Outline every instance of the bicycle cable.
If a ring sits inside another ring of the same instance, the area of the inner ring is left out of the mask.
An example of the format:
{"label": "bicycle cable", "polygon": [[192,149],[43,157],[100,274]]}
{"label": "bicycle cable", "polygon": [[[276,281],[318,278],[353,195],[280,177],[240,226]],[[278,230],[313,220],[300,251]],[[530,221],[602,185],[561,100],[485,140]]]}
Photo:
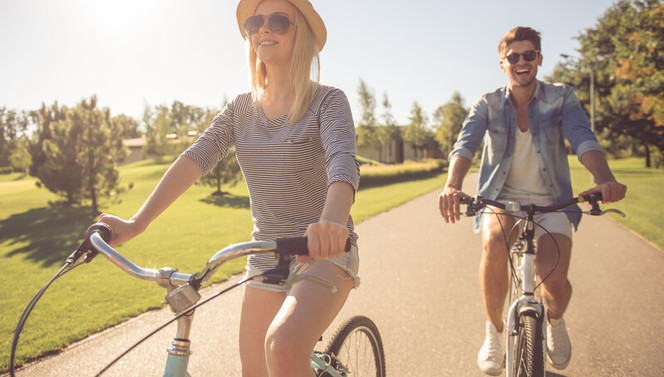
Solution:
{"label": "bicycle cable", "polygon": [[201,306],[218,297],[254,279],[263,276],[261,275],[256,275],[244,279],[231,286],[196,304],[178,314],[173,318],[157,328],[140,340],[126,350],[107,365],[99,372],[94,377],[99,377],[115,364],[118,361],[145,341],[175,321]]}
{"label": "bicycle cable", "polygon": [[15,377],[15,370],[14,363],[16,354],[15,354],[20,335],[27,320],[32,311],[45,292],[53,282],[83,263],[76,264],[67,262],[38,292],[31,300],[26,307],[23,312],[15,329],[10,352],[10,376]]}

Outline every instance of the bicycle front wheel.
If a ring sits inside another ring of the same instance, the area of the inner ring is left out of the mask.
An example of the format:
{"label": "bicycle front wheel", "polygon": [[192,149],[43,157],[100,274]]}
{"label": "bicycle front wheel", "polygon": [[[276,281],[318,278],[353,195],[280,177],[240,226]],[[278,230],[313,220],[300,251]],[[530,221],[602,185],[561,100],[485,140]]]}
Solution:
{"label": "bicycle front wheel", "polygon": [[325,352],[333,358],[333,365],[343,376],[364,377],[385,377],[385,368],[384,351],[382,341],[376,325],[371,319],[363,316],[354,316],[344,323],[337,331],[330,342]]}
{"label": "bicycle front wheel", "polygon": [[519,315],[519,328],[515,350],[514,365],[513,369],[516,373],[516,377],[544,377],[545,373],[543,346],[543,336],[541,322],[533,312],[525,312]]}

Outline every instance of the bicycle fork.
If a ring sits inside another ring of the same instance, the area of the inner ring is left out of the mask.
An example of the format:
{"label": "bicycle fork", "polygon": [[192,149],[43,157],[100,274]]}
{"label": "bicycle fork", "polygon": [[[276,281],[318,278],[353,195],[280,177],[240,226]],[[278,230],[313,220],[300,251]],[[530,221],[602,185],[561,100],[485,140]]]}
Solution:
{"label": "bicycle fork", "polygon": [[515,346],[518,340],[519,328],[520,324],[519,319],[520,315],[525,312],[531,312],[535,314],[539,321],[542,321],[544,314],[544,306],[534,298],[535,282],[535,253],[523,253],[522,260],[522,264],[520,269],[521,275],[522,295],[512,303],[508,311],[507,326],[506,363],[506,377],[514,376],[516,372],[514,369]]}

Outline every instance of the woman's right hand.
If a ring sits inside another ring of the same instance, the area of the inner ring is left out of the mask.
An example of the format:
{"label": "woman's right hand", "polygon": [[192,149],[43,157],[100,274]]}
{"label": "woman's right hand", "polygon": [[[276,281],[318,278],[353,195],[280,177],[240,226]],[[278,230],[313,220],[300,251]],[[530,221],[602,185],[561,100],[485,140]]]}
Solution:
{"label": "woman's right hand", "polygon": [[112,228],[114,235],[112,242],[109,244],[112,246],[116,246],[128,241],[142,233],[146,229],[133,219],[125,220],[116,216],[103,213],[97,222],[105,223]]}

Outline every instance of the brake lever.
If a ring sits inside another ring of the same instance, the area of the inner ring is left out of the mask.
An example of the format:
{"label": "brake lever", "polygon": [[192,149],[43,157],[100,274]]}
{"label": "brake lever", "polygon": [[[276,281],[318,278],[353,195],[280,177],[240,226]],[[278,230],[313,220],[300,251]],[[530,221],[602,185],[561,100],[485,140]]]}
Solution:
{"label": "brake lever", "polygon": [[615,213],[623,217],[623,218],[626,217],[626,214],[622,211],[618,209],[610,208],[612,209],[609,209],[602,211],[602,215],[610,212],[613,213]]}

